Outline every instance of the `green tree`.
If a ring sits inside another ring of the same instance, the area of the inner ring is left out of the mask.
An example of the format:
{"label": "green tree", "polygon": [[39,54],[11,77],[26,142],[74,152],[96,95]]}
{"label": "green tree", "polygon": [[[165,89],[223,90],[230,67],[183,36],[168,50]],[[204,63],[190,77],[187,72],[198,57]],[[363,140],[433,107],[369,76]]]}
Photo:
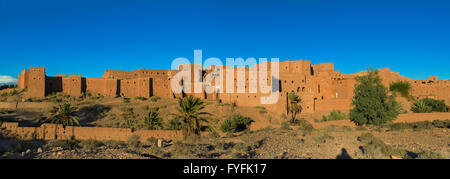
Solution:
{"label": "green tree", "polygon": [[191,95],[190,95],[184,98],[178,98],[178,105],[177,109],[178,113],[177,114],[173,114],[176,118],[181,120],[182,122],[182,132],[184,137],[201,135],[200,134],[200,122],[203,121],[207,121],[201,116],[208,115],[210,114],[206,112],[202,112],[206,105],[204,103],[200,98],[196,98]]}
{"label": "green tree", "polygon": [[180,119],[175,118],[170,120],[169,120],[166,125],[166,129],[171,130],[181,130],[182,128],[182,123]]}
{"label": "green tree", "polygon": [[51,119],[50,117],[50,122],[53,123],[58,124],[62,124],[63,126],[67,126],[80,125],[79,120],[75,113],[77,112],[77,108],[72,106],[68,103],[64,103],[58,107],[54,107],[50,112],[52,115]]}
{"label": "green tree", "polygon": [[409,99],[411,99],[410,91],[411,89],[412,88],[410,83],[406,81],[398,81],[400,82],[395,82],[391,83],[389,89],[391,92],[398,93],[403,97]]}
{"label": "green tree", "polygon": [[302,109],[302,107],[299,103],[301,102],[301,100],[298,95],[296,95],[294,91],[291,91],[288,95],[289,103],[288,114],[290,118],[290,122],[293,123],[297,122],[296,121],[296,118],[297,114],[301,113]]}
{"label": "green tree", "polygon": [[358,125],[369,124],[379,125],[392,120],[396,119],[396,118],[400,112],[401,108],[400,104],[396,102],[393,96],[388,96],[386,87],[382,85],[381,80],[376,70],[370,69],[367,75],[361,76],[355,78],[357,83],[354,89],[354,96],[351,104],[355,107],[350,111],[350,120]]}

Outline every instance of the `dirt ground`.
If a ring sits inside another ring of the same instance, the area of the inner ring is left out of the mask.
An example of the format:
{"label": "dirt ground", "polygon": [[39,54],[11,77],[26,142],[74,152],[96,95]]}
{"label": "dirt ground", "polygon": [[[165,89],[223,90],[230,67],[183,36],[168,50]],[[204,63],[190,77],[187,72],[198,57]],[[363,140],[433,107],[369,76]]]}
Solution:
{"label": "dirt ground", "polygon": [[[388,159],[405,158],[404,156],[386,155],[378,155],[368,154],[364,152],[363,143],[357,139],[364,133],[370,133],[377,138],[385,142],[385,144],[397,149],[405,150],[411,156],[417,155],[423,151],[427,151],[439,154],[441,158],[450,159],[450,153],[448,129],[444,129],[436,128],[416,131],[412,130],[402,131],[382,131],[371,129],[359,130],[346,128],[346,129],[339,128],[316,130],[306,134],[304,130],[285,130],[279,129],[267,128],[261,130],[242,133],[236,136],[231,136],[216,138],[207,136],[197,139],[182,141],[167,141],[164,147],[160,148],[151,143],[144,143],[138,147],[132,147],[127,143],[112,145],[106,144],[95,147],[86,148],[86,146],[80,145],[80,147],[65,149],[65,145],[54,147],[47,147],[44,145],[38,145],[34,148],[11,154],[3,155],[4,158],[67,158],[71,159],[84,158],[127,159],[144,159],[165,158],[169,159],[184,158],[244,158],[267,159],[356,159],[375,158]],[[3,139],[2,144],[5,144],[7,139]]]}
{"label": "dirt ground", "polygon": [[[240,114],[253,120],[249,130],[232,136],[219,132],[220,137],[206,136],[199,140],[189,142],[183,141],[166,141],[166,146],[162,148],[157,147],[152,143],[142,144],[138,147],[130,147],[129,144],[101,145],[88,149],[82,146],[66,149],[59,147],[45,147],[47,142],[34,143],[27,150],[22,146],[30,146],[29,142],[20,147],[19,152],[3,154],[2,158],[404,158],[404,156],[371,156],[366,154],[358,137],[368,132],[392,148],[404,150],[412,156],[425,151],[439,154],[441,158],[450,158],[450,144],[448,128],[436,128],[417,130],[408,129],[400,131],[383,128],[364,128],[358,127],[348,120],[320,122],[321,116],[328,113],[302,114],[298,117],[304,119],[313,125],[314,130],[306,131],[298,126],[290,126],[291,130],[281,129],[282,123],[288,120],[282,117],[283,112],[269,111],[261,107],[232,106],[231,104],[219,103],[214,100],[206,100],[207,105],[205,111],[211,114],[208,118],[209,125],[217,129],[224,120],[231,118],[233,114]],[[172,118],[171,114],[176,112],[177,101],[173,99],[162,98],[156,101],[131,99],[130,102],[124,102],[124,98],[77,99],[67,99],[70,103],[78,108],[77,115],[84,126],[123,127],[123,119],[121,119],[122,108],[133,108],[134,118],[139,119],[144,117],[149,108],[158,107],[161,118],[166,122]],[[9,99],[0,102],[0,108],[8,108],[9,112],[0,114],[3,121],[17,121],[24,125],[40,125],[36,122],[37,116],[50,117],[49,110],[58,103],[48,101],[36,102],[19,102],[17,110],[14,103]],[[435,113],[419,114],[407,113],[399,116],[395,123],[441,120],[450,119],[450,113]],[[0,153],[3,148],[11,148],[10,143],[14,143],[13,139],[5,138],[0,140]]]}

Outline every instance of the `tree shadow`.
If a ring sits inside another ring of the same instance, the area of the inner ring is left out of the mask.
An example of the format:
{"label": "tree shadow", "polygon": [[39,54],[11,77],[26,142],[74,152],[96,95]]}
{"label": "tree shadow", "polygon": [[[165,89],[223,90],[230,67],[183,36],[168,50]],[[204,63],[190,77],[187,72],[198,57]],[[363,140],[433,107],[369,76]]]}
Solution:
{"label": "tree shadow", "polygon": [[77,115],[80,119],[80,125],[85,126],[89,126],[89,122],[90,123],[103,118],[107,115],[105,114],[111,110],[111,108],[112,107],[103,105],[97,104],[90,106],[81,107],[77,113]]}
{"label": "tree shadow", "polygon": [[19,126],[26,127],[35,127],[40,126],[40,122],[36,121],[37,116],[39,116],[43,114],[39,112],[27,111],[12,111],[5,114],[1,114],[0,116],[0,120],[4,122],[15,122],[19,123]]}
{"label": "tree shadow", "polygon": [[352,159],[351,156],[350,156],[345,148],[342,148],[341,150],[341,154],[340,154],[335,158],[338,159]]}

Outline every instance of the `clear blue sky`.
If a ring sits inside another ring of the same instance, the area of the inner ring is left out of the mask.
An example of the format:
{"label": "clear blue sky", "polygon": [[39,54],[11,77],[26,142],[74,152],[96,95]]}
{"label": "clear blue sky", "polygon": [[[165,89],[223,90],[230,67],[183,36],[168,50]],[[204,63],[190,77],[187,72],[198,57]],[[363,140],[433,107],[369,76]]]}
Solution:
{"label": "clear blue sky", "polygon": [[424,79],[431,75],[439,75],[441,79],[450,79],[450,1],[422,0],[388,1],[378,0],[350,1],[320,0],[294,1],[204,0],[174,1],[170,0],[152,1],[130,0],[126,1],[108,0],[103,1],[87,0],[42,0],[38,1],[18,0],[0,0],[0,74],[16,77],[21,70],[30,66],[46,66],[48,76],[59,74],[81,74],[87,77],[101,77],[105,69],[132,70],[142,68],[169,69],[173,59],[177,57],[187,57],[193,60],[193,49],[202,49],[204,59],[208,57],[218,57],[224,59],[228,57],[277,57],[281,60],[309,59],[314,64],[324,62],[334,62],[336,69],[344,73],[351,73],[364,70],[371,66],[375,68],[388,67],[407,77]]}

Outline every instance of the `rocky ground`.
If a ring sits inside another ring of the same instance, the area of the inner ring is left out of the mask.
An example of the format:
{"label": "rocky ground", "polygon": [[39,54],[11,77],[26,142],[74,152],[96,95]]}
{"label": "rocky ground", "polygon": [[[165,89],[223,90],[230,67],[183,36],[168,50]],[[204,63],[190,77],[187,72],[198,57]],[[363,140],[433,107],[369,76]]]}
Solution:
{"label": "rocky ground", "polygon": [[255,131],[248,131],[238,134],[221,137],[207,136],[179,141],[165,141],[164,147],[158,147],[153,140],[146,143],[106,141],[19,141],[11,139],[2,139],[1,158],[66,159],[146,159],[165,158],[169,159],[180,158],[245,158],[268,159],[332,159],[393,158],[450,158],[450,144],[448,128],[440,128],[436,127],[423,129],[409,129],[399,130],[387,127],[383,128],[359,128],[331,127],[320,130],[300,130],[267,128]]}

